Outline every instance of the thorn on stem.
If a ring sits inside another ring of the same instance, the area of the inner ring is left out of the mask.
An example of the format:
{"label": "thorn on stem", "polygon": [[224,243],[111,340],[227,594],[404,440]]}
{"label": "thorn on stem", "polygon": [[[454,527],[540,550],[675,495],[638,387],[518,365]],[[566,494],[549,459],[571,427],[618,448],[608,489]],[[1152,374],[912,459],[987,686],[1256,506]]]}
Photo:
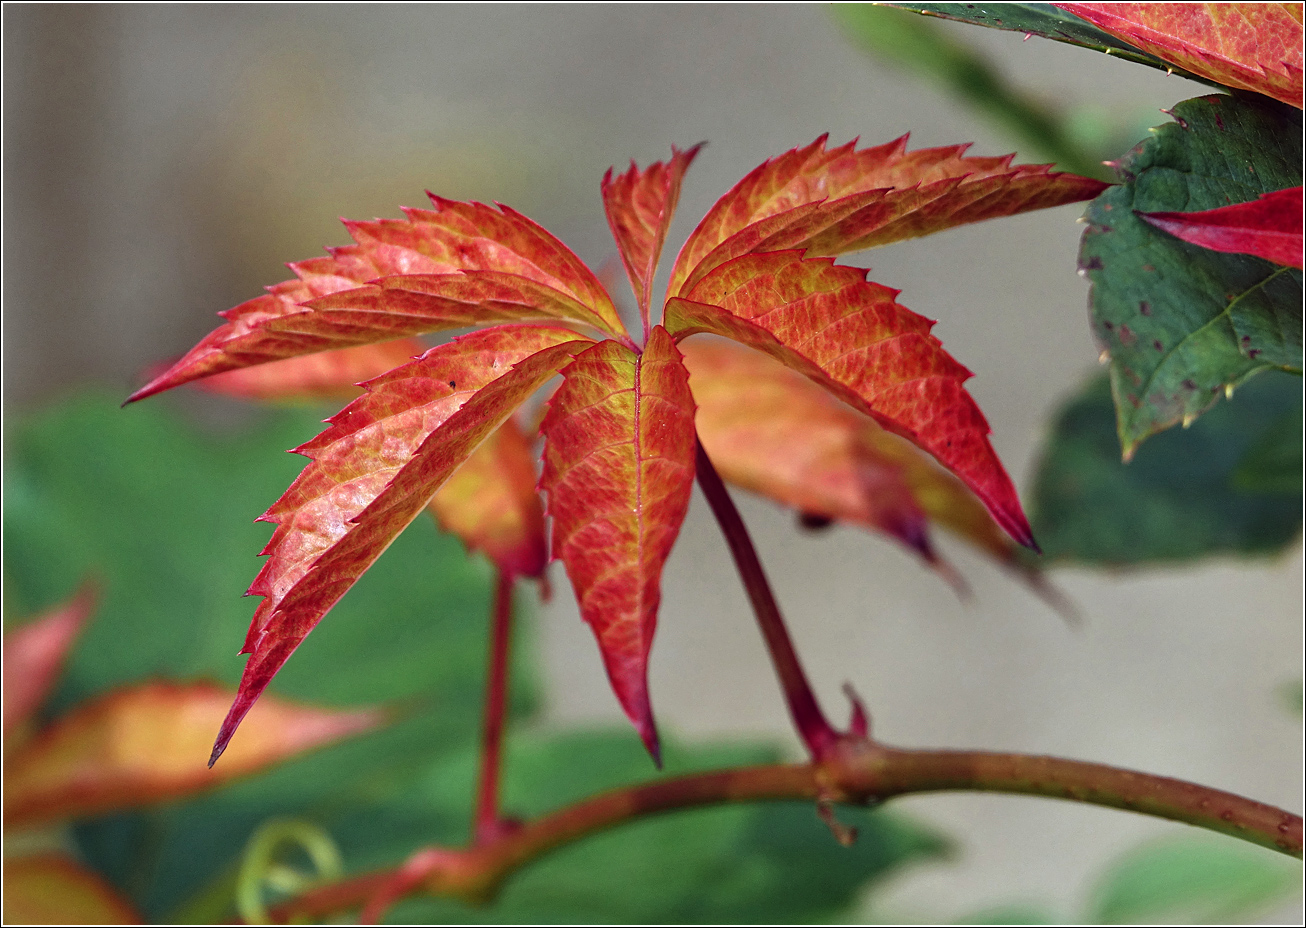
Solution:
{"label": "thorn on stem", "polygon": [[870,738],[870,727],[869,716],[862,701],[850,683],[845,682],[842,688],[845,695],[851,703],[850,733],[860,738]]}
{"label": "thorn on stem", "polygon": [[840,845],[844,847],[851,847],[857,839],[857,829],[839,822],[835,815],[833,804],[828,800],[817,800],[817,814],[830,830]]}

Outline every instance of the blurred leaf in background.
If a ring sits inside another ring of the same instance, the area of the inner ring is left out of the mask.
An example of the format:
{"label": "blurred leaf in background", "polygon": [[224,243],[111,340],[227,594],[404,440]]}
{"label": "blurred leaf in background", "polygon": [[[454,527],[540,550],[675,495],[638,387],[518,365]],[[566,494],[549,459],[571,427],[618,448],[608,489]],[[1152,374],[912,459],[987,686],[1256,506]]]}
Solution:
{"label": "blurred leaf in background", "polygon": [[[321,831],[338,848],[346,871],[397,864],[423,845],[468,840],[487,630],[489,570],[425,519],[409,527],[299,650],[275,687],[280,694],[336,707],[398,702],[402,710],[396,723],[198,798],[84,820],[74,827],[75,846],[86,863],[151,920],[206,922],[230,919],[250,835],[279,821]],[[51,704],[58,712],[116,686],[157,677],[239,679],[239,649],[253,604],[239,596],[257,570],[257,553],[270,528],[253,522],[300,467],[296,457],[282,453],[320,430],[317,414],[305,409],[268,412],[246,433],[213,436],[184,423],[168,403],[119,410],[118,398],[92,393],[15,423],[7,440],[5,539],[6,604],[21,613],[52,605],[89,570],[102,579],[102,608],[75,648]],[[557,851],[510,879],[497,903],[482,910],[440,900],[407,901],[390,918],[464,922],[805,921],[833,918],[857,902],[865,887],[910,862],[943,855],[948,844],[936,833],[884,812],[840,811],[862,834],[851,852],[836,843],[809,804],[789,802],[696,810],[635,823]],[[638,741],[626,732],[521,732],[509,735],[504,783],[507,814],[538,814],[598,790],[648,780],[654,774]],[[773,749],[755,746],[677,746],[667,750],[668,773],[777,759]],[[516,721],[528,720],[539,702],[528,641],[516,653],[511,703]]]}
{"label": "blurred leaf in background", "polygon": [[1034,531],[1049,560],[1106,565],[1139,565],[1178,561],[1213,554],[1267,554],[1291,544],[1300,533],[1302,498],[1300,444],[1302,405],[1300,378],[1273,372],[1253,380],[1186,429],[1169,430],[1147,441],[1128,464],[1121,461],[1110,386],[1105,375],[1097,376],[1057,414],[1037,469],[1031,503]]}

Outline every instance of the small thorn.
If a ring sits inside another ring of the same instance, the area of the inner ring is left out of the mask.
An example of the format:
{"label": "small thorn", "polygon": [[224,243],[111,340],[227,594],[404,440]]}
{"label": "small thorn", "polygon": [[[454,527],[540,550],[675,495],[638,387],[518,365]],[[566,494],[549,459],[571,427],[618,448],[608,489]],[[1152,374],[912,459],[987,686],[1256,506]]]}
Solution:
{"label": "small thorn", "polygon": [[1233,384],[1226,384],[1224,387],[1224,393],[1227,400],[1231,400],[1234,394],[1234,389],[1235,389]]}
{"label": "small thorn", "polygon": [[1108,364],[1111,359],[1109,350],[1104,349],[1099,353],[1098,360],[1099,364],[1104,365]]}
{"label": "small thorn", "polygon": [[850,683],[845,682],[842,688],[845,695],[851,703],[851,713],[849,729],[850,733],[861,738],[869,738],[870,732],[869,716],[862,701]]}
{"label": "small thorn", "polygon": [[1197,418],[1196,414],[1189,413],[1184,415],[1182,421],[1182,427],[1187,430]]}
{"label": "small thorn", "polygon": [[850,847],[855,843],[857,836],[857,829],[839,822],[835,815],[833,805],[829,800],[817,800],[817,814],[830,830],[840,845],[844,847]]}

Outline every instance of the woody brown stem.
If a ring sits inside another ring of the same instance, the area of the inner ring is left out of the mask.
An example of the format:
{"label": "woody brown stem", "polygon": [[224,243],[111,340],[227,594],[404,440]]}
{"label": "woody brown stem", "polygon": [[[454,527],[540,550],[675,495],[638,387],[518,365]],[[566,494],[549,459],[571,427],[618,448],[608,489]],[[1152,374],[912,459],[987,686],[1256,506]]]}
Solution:
{"label": "woody brown stem", "polygon": [[273,921],[318,917],[363,905],[388,889],[403,888],[403,894],[424,893],[487,902],[511,873],[555,848],[624,823],[667,811],[722,803],[767,800],[801,800],[863,804],[914,793],[946,791],[975,791],[1045,796],[1129,810],[1215,830],[1301,859],[1303,842],[1302,817],[1231,793],[1179,780],[1102,765],[1050,757],[988,752],[895,749],[864,739],[844,737],[821,764],[756,766],[689,775],[615,790],[589,798],[528,823],[519,830],[463,850],[434,848],[418,853],[403,867],[366,874],[316,889],[271,910]]}

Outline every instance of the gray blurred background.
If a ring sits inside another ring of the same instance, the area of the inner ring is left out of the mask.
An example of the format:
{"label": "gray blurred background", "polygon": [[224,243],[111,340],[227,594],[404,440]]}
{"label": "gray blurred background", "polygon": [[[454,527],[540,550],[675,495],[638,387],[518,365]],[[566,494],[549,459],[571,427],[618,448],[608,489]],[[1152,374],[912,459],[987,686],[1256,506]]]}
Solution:
{"label": "gray blurred background", "polygon": [[[671,145],[710,141],[688,175],[665,263],[712,201],[758,162],[823,134],[877,144],[911,130],[913,147],[974,141],[980,155],[1012,151],[1014,143],[933,89],[857,50],[824,6],[4,6],[4,408],[25,412],[91,381],[129,392],[146,366],[181,353],[217,324],[214,315],[287,276],[282,264],[348,241],[336,217],[398,216],[398,205],[424,205],[423,188],[454,198],[504,201],[540,222],[596,267],[614,257],[597,186],[608,165],[665,158]],[[943,539],[942,545],[975,588],[969,603],[893,544],[850,529],[800,535],[790,515],[755,499],[740,500],[818,693],[833,716],[845,716],[840,684],[850,680],[870,705],[878,735],[891,743],[1058,753],[1193,779],[1300,810],[1302,731],[1276,693],[1301,675],[1302,557],[1300,543],[1284,558],[1119,575],[1066,569],[1053,576],[1084,614],[1073,628],[999,570]],[[969,386],[993,423],[995,444],[1019,486],[1027,486],[1049,415],[1095,365],[1082,281],[1075,275],[1078,206],[976,225],[856,256],[909,307],[940,322],[934,332],[977,375]],[[1183,828],[1134,816],[1037,799],[940,794],[896,803],[958,837],[958,859],[913,870],[867,901],[862,917],[945,920],[980,906],[1022,900],[1051,902],[1070,912],[1109,859],[1145,839]],[[763,736],[796,747],[765,654],[715,526],[697,497],[664,578],[665,599],[651,669],[652,696],[664,730],[684,737]],[[1139,127],[1165,119],[1156,110],[1205,89],[1090,52],[1009,33],[955,27],[1021,85],[1090,117]],[[554,723],[619,722],[589,630],[580,622],[561,568],[554,566],[556,596],[536,622]],[[240,418],[234,407],[190,397],[181,402],[216,421]],[[1299,922],[1299,906],[1272,916]]]}

